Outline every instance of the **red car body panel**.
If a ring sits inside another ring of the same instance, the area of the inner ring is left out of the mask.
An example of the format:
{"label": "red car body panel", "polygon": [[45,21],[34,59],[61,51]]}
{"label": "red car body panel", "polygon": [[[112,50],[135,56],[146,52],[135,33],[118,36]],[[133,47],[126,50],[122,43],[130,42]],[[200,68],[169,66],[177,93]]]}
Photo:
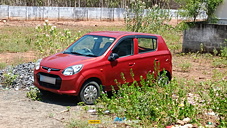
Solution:
{"label": "red car body panel", "polygon": [[[96,57],[91,57],[59,53],[42,59],[39,70],[34,70],[34,85],[41,89],[60,94],[78,95],[82,86],[83,86],[84,82],[90,79],[94,79],[99,80],[102,85],[104,86],[106,91],[112,90],[112,85],[116,85],[116,80],[121,83],[125,82],[122,78],[121,74],[123,73],[125,78],[127,82],[139,81],[141,76],[145,79],[148,72],[154,72],[154,66],[159,64],[158,71],[166,70],[169,74],[171,79],[172,73],[172,57],[163,38],[159,35],[143,33],[130,32],[106,31],[102,31],[100,32],[92,32],[85,35],[94,35],[112,37],[116,39],[106,51],[103,55]],[[133,40],[134,46],[133,50],[134,54],[130,56],[118,58],[116,61],[109,61],[108,58],[112,52],[112,50],[115,46],[122,38],[129,36],[136,36]],[[157,38],[157,49],[154,51],[140,54],[138,48],[138,41],[136,37],[140,35],[145,36],[149,36]],[[45,75],[51,77],[56,77],[60,88],[50,87],[47,85],[43,86],[40,82],[40,75]],[[83,68],[78,73],[68,76],[63,75],[63,72],[66,68],[78,64],[82,64]],[[48,71],[45,67],[56,69],[56,71]],[[133,79],[131,75],[131,71],[135,74]]]}

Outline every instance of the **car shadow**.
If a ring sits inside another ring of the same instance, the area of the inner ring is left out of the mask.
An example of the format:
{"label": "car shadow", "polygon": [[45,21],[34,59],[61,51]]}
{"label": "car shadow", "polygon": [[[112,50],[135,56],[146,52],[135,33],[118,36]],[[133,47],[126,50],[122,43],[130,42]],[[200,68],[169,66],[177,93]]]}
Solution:
{"label": "car shadow", "polygon": [[41,97],[41,102],[43,102],[51,104],[55,104],[63,106],[77,106],[78,102],[77,98],[76,96],[62,95],[51,93],[50,93],[43,95],[41,93],[40,99]]}

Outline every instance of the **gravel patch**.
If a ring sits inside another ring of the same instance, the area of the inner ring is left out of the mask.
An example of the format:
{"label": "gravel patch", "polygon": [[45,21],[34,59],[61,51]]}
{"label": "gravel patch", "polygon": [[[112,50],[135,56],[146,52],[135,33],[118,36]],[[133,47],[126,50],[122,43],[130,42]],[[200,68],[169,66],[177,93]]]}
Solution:
{"label": "gravel patch", "polygon": [[33,83],[34,82],[33,71],[35,67],[35,63],[31,62],[26,63],[20,64],[14,67],[13,66],[9,66],[2,70],[0,70],[0,86],[3,88],[14,88],[16,90],[24,89],[29,90],[30,87],[33,86],[34,86]]}

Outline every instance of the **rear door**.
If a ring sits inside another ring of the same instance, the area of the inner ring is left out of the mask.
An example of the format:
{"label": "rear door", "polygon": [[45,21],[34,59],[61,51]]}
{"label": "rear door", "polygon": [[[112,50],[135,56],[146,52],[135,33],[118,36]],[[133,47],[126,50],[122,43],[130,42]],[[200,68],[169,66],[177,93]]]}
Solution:
{"label": "rear door", "polygon": [[133,69],[134,75],[136,81],[140,81],[141,77],[146,78],[146,77],[148,73],[152,73],[156,71],[159,66],[159,57],[157,54],[157,37],[153,36],[149,36],[137,35],[135,41],[136,46],[135,49],[135,65]]}

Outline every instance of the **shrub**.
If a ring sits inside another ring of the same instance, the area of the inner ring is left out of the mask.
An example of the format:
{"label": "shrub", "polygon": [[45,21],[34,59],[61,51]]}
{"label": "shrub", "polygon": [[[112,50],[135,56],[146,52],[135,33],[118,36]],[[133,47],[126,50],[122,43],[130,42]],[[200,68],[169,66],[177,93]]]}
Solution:
{"label": "shrub", "polygon": [[150,75],[147,80],[141,80],[141,88],[136,81],[130,85],[126,83],[119,87],[119,91],[113,91],[113,96],[110,98],[108,98],[107,94],[102,94],[101,98],[99,99],[97,108],[99,113],[102,114],[103,111],[108,110],[114,115],[122,118],[124,117],[130,120],[140,120],[141,124],[147,126],[152,123],[152,125],[156,125],[159,127],[163,127],[163,125],[168,125],[174,122],[178,119],[182,119],[187,117],[191,118],[195,118],[199,112],[197,108],[193,105],[188,102],[186,97],[187,93],[186,90],[180,89],[177,87],[179,86],[176,81],[173,80],[170,84],[166,85],[160,85],[155,82],[149,82],[155,80]]}
{"label": "shrub", "polygon": [[34,87],[29,89],[31,90],[26,93],[26,97],[32,100],[37,101],[41,101],[42,100],[41,95],[41,94],[38,88]]}
{"label": "shrub", "polygon": [[48,23],[48,21],[44,21],[46,22],[42,25],[36,27],[36,31],[37,33],[35,38],[33,37],[35,39],[30,38],[26,39],[26,43],[30,45],[32,43],[34,43],[36,48],[41,56],[45,56],[49,55],[54,54],[61,51],[74,41],[81,35],[79,34],[75,36],[74,37],[68,29],[65,29],[63,32],[58,30],[56,26],[53,26]]}

